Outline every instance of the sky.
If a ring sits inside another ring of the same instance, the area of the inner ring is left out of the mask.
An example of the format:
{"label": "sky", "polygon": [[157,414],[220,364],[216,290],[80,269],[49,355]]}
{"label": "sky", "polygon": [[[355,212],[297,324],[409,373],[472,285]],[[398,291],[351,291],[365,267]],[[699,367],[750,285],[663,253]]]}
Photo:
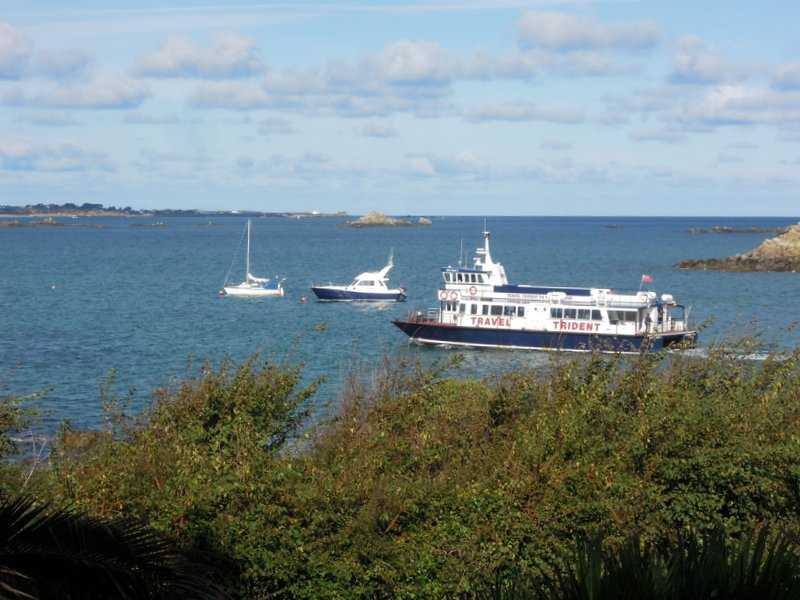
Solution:
{"label": "sky", "polygon": [[268,211],[381,211],[393,214],[486,215],[796,216],[800,215],[800,6],[796,0],[610,1],[418,0],[414,1],[312,0],[205,2],[198,0],[71,0],[0,0],[0,204],[87,202],[138,208],[250,209]]}

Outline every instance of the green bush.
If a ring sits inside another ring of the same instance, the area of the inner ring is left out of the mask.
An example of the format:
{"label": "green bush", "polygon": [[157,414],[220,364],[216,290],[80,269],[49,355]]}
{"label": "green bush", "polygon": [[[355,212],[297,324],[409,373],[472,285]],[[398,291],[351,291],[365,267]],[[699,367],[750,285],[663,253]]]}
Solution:
{"label": "green bush", "polygon": [[36,481],[38,493],[97,515],[138,517],[191,547],[214,550],[231,560],[230,584],[244,597],[297,598],[407,598],[468,597],[482,594],[489,583],[522,581],[539,590],[557,575],[556,565],[572,554],[575,539],[602,539],[605,548],[620,548],[631,536],[654,549],[677,544],[691,532],[701,537],[718,533],[733,541],[762,521],[791,533],[797,530],[800,504],[800,351],[755,362],[741,359],[741,348],[714,348],[707,355],[653,354],[631,359],[597,356],[574,359],[556,355],[548,369],[515,372],[482,380],[448,378],[447,367],[427,369],[390,360],[367,382],[354,379],[345,387],[338,416],[297,437],[313,387],[299,390],[299,370],[251,361],[236,370],[228,364],[161,394],[153,407],[137,419],[117,418],[119,427],[76,450],[65,433],[51,466]]}

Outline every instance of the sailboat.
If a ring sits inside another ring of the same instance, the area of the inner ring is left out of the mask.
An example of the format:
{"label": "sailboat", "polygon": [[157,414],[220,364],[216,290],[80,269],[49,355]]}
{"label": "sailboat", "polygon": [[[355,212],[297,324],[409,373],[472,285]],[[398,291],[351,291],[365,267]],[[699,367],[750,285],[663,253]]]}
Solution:
{"label": "sailboat", "polygon": [[[268,278],[257,277],[251,274],[250,269],[251,239],[251,222],[248,218],[246,226],[246,240],[247,238],[245,265],[245,280],[241,283],[237,285],[227,285],[227,275],[225,283],[220,291],[220,295],[251,297],[284,296],[284,290],[282,285],[283,279],[277,279],[271,280]],[[230,268],[227,274],[230,275]]]}

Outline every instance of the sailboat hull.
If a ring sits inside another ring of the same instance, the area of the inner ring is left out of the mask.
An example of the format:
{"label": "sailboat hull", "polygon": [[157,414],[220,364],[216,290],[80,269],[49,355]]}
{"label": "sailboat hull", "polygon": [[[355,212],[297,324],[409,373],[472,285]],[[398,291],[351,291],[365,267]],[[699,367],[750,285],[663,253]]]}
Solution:
{"label": "sailboat hull", "polygon": [[222,291],[223,295],[243,297],[280,297],[284,296],[284,291],[282,287],[274,288],[265,288],[261,286],[225,286]]}

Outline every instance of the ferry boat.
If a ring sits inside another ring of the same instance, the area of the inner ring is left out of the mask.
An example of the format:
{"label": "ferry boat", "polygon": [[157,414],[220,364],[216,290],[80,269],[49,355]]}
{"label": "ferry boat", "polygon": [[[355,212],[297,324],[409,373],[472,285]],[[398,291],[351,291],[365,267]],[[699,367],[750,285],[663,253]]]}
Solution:
{"label": "ferry boat", "polygon": [[387,284],[388,280],[387,275],[394,265],[393,254],[390,255],[385,267],[379,271],[362,273],[355,277],[352,283],[348,285],[315,285],[310,288],[320,301],[358,301],[401,302],[406,300],[405,288],[389,288]]}
{"label": "ferry boat", "polygon": [[688,311],[669,294],[658,296],[652,291],[625,293],[606,288],[563,287],[509,284],[503,265],[493,261],[490,250],[490,232],[483,231],[484,246],[477,249],[473,268],[447,267],[442,269],[443,284],[438,291],[439,306],[425,311],[417,311],[392,322],[416,343],[431,345],[540,350],[593,351],[620,353],[636,353],[646,350],[657,350],[673,346],[694,347],[698,332],[688,325]]}

